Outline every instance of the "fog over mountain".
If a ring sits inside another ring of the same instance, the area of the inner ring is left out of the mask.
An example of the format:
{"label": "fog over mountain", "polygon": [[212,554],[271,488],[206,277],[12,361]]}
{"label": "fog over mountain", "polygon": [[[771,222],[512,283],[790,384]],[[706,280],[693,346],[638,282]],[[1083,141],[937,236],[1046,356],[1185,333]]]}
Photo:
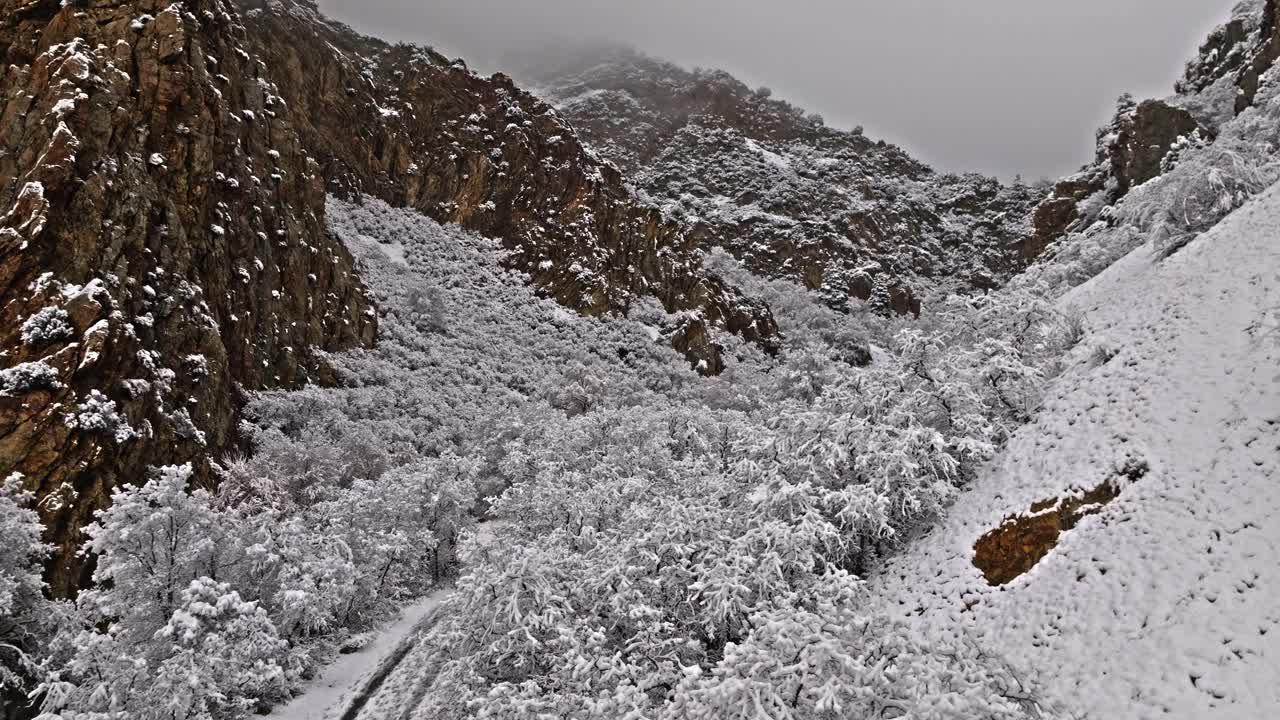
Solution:
{"label": "fog over mountain", "polygon": [[1072,171],[1092,157],[1092,130],[1109,118],[1115,97],[1126,90],[1141,96],[1167,95],[1184,62],[1209,29],[1220,21],[1236,0],[1085,0],[1069,3],[1017,0],[981,0],[961,4],[923,0],[740,0],[734,3],[674,0],[634,3],[615,0],[361,0],[320,0],[322,9],[362,30],[388,38],[429,43],[484,70],[498,69],[506,52],[604,40],[626,43],[679,63],[724,68],[749,83],[769,85],[778,95],[824,115],[830,125],[864,125],[871,134],[902,144],[915,155],[943,169],[976,170],[1003,176],[1054,177]]}

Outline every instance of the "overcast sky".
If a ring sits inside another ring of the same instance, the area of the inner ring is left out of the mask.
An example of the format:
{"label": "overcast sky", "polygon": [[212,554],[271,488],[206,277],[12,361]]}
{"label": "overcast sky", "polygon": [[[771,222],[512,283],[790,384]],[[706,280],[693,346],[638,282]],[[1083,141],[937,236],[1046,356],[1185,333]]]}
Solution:
{"label": "overcast sky", "polygon": [[1141,97],[1167,95],[1183,66],[1210,29],[1225,19],[1236,0],[319,0],[327,13],[380,38],[429,44],[488,72],[507,51],[612,39],[682,64],[724,68],[752,86],[768,85],[776,95],[822,115],[834,127],[865,126],[869,135],[894,141],[941,170],[977,170],[1003,176],[1056,177],[1073,171],[1092,157],[1093,129],[1109,117],[1116,96],[1127,90]]}

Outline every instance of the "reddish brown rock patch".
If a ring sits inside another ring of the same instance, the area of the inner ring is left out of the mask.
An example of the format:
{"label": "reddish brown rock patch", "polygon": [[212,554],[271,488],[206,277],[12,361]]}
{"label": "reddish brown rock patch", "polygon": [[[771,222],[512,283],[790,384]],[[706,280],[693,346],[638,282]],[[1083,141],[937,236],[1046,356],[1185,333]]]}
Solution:
{"label": "reddish brown rock patch", "polygon": [[1118,497],[1122,488],[1121,478],[1131,482],[1138,480],[1147,473],[1146,463],[1133,462],[1127,465],[1117,476],[1078,496],[1040,501],[1031,506],[1029,515],[1010,516],[996,529],[983,536],[975,544],[973,562],[992,586],[1005,585],[1029,571],[1056,547],[1062,534],[1075,528],[1083,518],[1097,513]]}

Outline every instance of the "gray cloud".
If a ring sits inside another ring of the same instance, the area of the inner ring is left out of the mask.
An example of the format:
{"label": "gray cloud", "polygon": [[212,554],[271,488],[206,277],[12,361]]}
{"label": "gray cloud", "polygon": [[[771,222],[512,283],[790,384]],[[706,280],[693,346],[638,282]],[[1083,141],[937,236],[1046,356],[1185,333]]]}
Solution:
{"label": "gray cloud", "polygon": [[1109,117],[1115,97],[1126,90],[1143,97],[1165,95],[1208,30],[1226,18],[1233,0],[724,0],[320,0],[325,11],[363,31],[383,38],[430,44],[483,70],[496,70],[505,53],[573,43],[620,42],[679,63],[724,68],[751,85],[770,85],[776,95],[824,116],[832,126],[864,125],[871,135],[897,142],[940,169],[1055,177],[1072,171],[1091,157],[1093,129]]}

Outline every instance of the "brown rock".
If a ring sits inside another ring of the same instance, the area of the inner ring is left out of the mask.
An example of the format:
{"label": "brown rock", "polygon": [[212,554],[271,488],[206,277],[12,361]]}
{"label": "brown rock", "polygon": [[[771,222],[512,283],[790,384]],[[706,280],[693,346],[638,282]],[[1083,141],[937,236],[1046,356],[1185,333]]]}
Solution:
{"label": "brown rock", "polygon": [[850,295],[860,300],[865,301],[870,300],[874,291],[874,282],[870,275],[863,273],[856,273],[850,278],[848,291]]}
{"label": "brown rock", "polygon": [[918,319],[921,315],[922,305],[919,299],[915,297],[913,292],[910,288],[902,286],[890,287],[889,294],[889,305],[893,312],[900,316],[904,316],[909,314]]}
{"label": "brown rock", "polygon": [[1118,136],[1110,148],[1113,174],[1119,182],[1119,191],[1122,196],[1131,188],[1144,183],[1162,174],[1161,163],[1179,138],[1201,132],[1208,136],[1189,112],[1157,100],[1150,100],[1140,103],[1130,117],[1120,124]]}
{"label": "brown rock", "polygon": [[1038,205],[1033,215],[1034,236],[1023,245],[1023,253],[1029,260],[1039,257],[1053,241],[1063,236],[1079,218],[1077,210],[1077,201],[1068,197],[1053,197]]}
{"label": "brown rock", "polygon": [[[262,98],[276,91],[260,83],[261,65],[246,50],[244,30],[220,0],[187,0],[182,13],[168,1],[47,3],[0,0],[0,309],[0,365],[41,362],[57,371],[60,386],[52,390],[18,390],[0,398],[0,477],[20,472],[40,502],[50,541],[58,547],[48,578],[56,594],[71,594],[81,582],[80,531],[120,482],[143,482],[151,465],[191,462],[203,478],[211,457],[232,441],[236,411],[235,388],[286,387],[308,381],[312,347],[334,350],[372,342],[376,321],[346,250],[329,238],[323,225],[324,187],[289,121],[262,112]],[[43,307],[64,309],[74,330],[72,337],[32,347],[21,338],[22,325]],[[80,407],[94,392],[114,404],[120,432],[90,432],[76,425]]]}
{"label": "brown rock", "polygon": [[[992,586],[1005,585],[1029,571],[1055,548],[1062,534],[1075,528],[1082,519],[1099,512],[1118,497],[1122,486],[1118,480],[1108,480],[1078,496],[1033,503],[1028,515],[1008,517],[999,527],[980,538],[975,544],[973,562]],[[1131,462],[1119,472],[1128,482],[1136,482],[1146,475],[1148,468],[1145,463]]]}

